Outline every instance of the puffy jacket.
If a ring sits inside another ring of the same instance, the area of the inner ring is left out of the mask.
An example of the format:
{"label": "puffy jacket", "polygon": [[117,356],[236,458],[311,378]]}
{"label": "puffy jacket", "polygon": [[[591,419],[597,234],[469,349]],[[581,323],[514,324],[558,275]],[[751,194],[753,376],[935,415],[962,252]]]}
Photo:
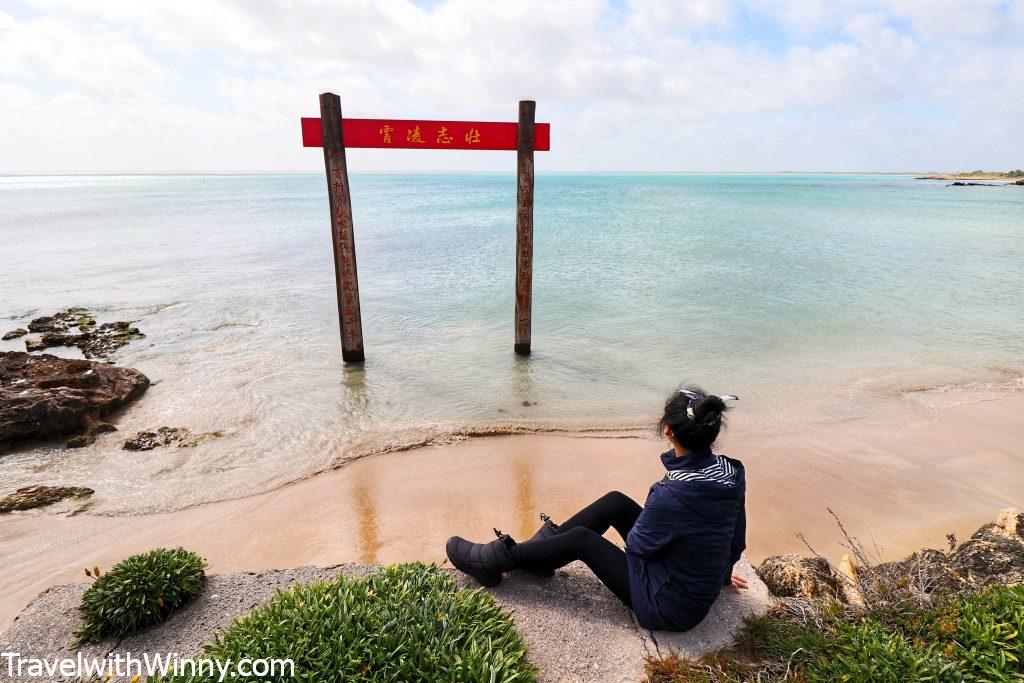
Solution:
{"label": "puffy jacket", "polygon": [[641,625],[651,629],[683,631],[693,628],[706,616],[724,586],[730,583],[732,570],[745,547],[745,475],[741,461],[708,452],[677,458],[673,450],[660,456],[668,472],[665,477],[651,487],[645,506],[627,537],[626,549],[633,611]]}

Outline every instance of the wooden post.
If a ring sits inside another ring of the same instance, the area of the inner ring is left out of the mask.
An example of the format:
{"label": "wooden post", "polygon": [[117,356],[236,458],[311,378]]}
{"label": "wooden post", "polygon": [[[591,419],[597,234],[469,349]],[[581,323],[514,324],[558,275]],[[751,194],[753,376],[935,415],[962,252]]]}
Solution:
{"label": "wooden post", "polygon": [[516,274],[515,297],[515,354],[529,355],[531,350],[532,269],[533,251],[533,195],[534,185],[535,101],[520,101],[517,146],[517,202],[516,225]]}
{"label": "wooden post", "polygon": [[343,360],[347,362],[364,361],[364,354],[351,201],[344,143],[342,133],[342,116],[339,97],[332,93],[322,93],[320,97],[321,122],[331,218],[332,242],[336,279],[338,308]]}

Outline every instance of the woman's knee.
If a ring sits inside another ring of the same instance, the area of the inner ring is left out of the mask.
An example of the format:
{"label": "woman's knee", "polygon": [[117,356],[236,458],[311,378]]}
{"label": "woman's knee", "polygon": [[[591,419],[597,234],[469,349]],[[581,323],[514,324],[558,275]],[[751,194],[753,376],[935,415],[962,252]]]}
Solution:
{"label": "woman's knee", "polygon": [[606,504],[615,508],[623,508],[640,507],[632,498],[617,490],[616,491],[612,491],[604,495],[601,500]]}

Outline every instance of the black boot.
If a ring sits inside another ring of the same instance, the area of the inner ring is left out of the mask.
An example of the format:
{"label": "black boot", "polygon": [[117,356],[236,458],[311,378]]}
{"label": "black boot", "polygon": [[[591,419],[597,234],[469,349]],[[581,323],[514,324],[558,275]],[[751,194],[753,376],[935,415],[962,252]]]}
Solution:
{"label": "black boot", "polygon": [[516,544],[508,535],[496,531],[497,539],[486,544],[470,542],[458,536],[453,536],[447,541],[446,548],[447,557],[456,568],[472,577],[485,587],[497,586],[502,581],[502,573],[514,569],[516,564],[509,550]]}
{"label": "black boot", "polygon": [[[545,539],[558,534],[558,525],[554,523],[548,515],[541,513],[540,517],[543,523],[539,530],[529,539],[531,541]],[[555,575],[555,569],[528,569],[528,571],[535,576],[542,578],[549,578]]]}

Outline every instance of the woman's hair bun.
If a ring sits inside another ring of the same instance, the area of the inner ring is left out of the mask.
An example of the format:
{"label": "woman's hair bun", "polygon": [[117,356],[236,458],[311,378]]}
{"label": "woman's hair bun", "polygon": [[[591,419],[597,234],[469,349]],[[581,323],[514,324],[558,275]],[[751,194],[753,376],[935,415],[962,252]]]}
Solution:
{"label": "woman's hair bun", "polygon": [[[676,390],[666,401],[663,415],[659,423],[659,431],[669,427],[678,445],[691,450],[700,451],[708,449],[712,446],[725,422],[724,414],[727,410],[726,402],[722,397],[715,395],[706,395],[699,387],[691,386]],[[735,397],[725,395],[730,399]]]}
{"label": "woman's hair bun", "polygon": [[717,396],[706,396],[693,403],[693,419],[699,422],[711,422],[720,418],[725,411],[725,401]]}

